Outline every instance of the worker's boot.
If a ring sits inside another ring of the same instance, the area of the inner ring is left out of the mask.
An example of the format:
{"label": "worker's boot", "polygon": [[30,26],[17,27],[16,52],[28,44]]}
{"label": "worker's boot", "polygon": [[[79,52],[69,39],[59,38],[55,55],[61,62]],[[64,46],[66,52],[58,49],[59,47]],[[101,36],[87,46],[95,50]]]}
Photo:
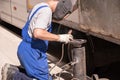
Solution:
{"label": "worker's boot", "polygon": [[5,64],[2,68],[1,74],[2,76],[2,80],[13,80],[13,77],[16,72],[20,70],[15,66],[10,64]]}

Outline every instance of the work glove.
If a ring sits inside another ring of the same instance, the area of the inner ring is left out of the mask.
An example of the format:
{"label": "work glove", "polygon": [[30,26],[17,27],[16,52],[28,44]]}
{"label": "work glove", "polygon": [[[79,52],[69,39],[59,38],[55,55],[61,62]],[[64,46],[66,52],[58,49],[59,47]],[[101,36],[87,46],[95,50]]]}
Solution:
{"label": "work glove", "polygon": [[59,42],[65,42],[66,44],[72,40],[73,40],[73,36],[71,35],[72,31],[71,30],[67,33],[69,34],[60,34],[59,37]]}

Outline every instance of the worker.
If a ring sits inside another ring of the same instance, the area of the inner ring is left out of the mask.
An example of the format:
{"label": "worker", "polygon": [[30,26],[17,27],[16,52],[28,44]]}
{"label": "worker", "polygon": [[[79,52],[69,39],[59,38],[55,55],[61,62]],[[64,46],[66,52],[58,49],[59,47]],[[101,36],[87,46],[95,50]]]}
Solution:
{"label": "worker", "polygon": [[[46,52],[48,48],[48,41],[55,41],[67,43],[73,39],[73,35],[72,37],[71,33],[73,31],[69,31],[69,33],[63,34],[55,34],[51,33],[52,28],[51,24],[52,18],[52,13],[54,12],[59,1],[60,0],[46,0],[48,1],[44,2],[38,4],[34,6],[30,13],[28,17],[28,19],[25,25],[22,30],[22,41],[19,46],[18,49],[18,53],[17,51],[18,58],[22,66],[25,70],[27,75],[28,76],[30,77],[29,79],[25,78],[27,76],[17,75],[14,73],[19,70],[15,69],[11,70],[11,71],[9,70],[13,68],[8,68],[11,66],[7,66],[7,69],[5,69],[5,66],[3,69],[3,73],[7,75],[9,74],[11,74],[8,77],[6,76],[7,77],[2,79],[5,80],[9,80],[12,75],[13,80],[15,80],[17,76],[17,80],[29,80],[31,79],[30,78],[39,80],[52,80],[52,79],[49,75],[49,70],[47,61],[47,57]],[[22,79],[18,79],[21,77],[25,77],[23,78]],[[7,70],[7,72],[4,71],[4,70]]]}

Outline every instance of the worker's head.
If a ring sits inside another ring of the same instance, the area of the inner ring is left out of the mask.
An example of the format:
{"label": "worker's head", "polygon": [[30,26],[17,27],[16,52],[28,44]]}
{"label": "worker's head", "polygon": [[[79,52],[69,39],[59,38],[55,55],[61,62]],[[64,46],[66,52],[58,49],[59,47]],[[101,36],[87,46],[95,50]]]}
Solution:
{"label": "worker's head", "polygon": [[55,9],[53,15],[53,19],[58,20],[63,20],[61,19],[65,18],[65,16],[73,12],[74,6],[76,5],[77,1],[78,0],[59,0],[59,1],[56,6],[57,7],[53,9]]}
{"label": "worker's head", "polygon": [[54,12],[59,1],[60,0],[47,0],[47,2],[51,8],[52,10],[52,12]]}
{"label": "worker's head", "polygon": [[61,20],[67,15],[73,11],[75,4],[76,6],[77,0],[47,0],[47,2],[51,8],[53,13],[53,19],[57,20]]}

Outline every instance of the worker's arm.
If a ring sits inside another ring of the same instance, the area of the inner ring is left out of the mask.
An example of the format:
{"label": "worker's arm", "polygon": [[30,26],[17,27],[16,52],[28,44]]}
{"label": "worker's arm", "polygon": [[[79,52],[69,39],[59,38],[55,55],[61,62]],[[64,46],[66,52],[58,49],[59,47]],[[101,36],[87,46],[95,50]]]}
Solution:
{"label": "worker's arm", "polygon": [[53,34],[43,29],[34,29],[33,33],[33,37],[37,39],[47,40],[52,41],[58,41],[59,39],[59,35]]}
{"label": "worker's arm", "polygon": [[69,34],[60,34],[58,35],[50,33],[47,31],[43,29],[39,29],[37,28],[35,29],[34,29],[33,33],[33,37],[37,39],[39,39],[51,41],[56,41],[63,42],[67,43],[73,39],[73,36],[71,35],[72,31],[71,30],[67,33]]}

